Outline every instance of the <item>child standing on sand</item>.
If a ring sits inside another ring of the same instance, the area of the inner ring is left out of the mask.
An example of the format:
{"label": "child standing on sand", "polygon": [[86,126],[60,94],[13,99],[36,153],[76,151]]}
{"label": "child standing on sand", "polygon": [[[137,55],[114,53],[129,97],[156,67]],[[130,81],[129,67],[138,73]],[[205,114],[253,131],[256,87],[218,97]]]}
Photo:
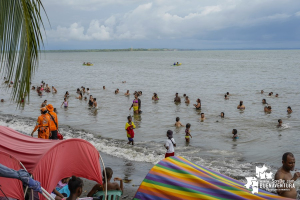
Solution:
{"label": "child standing on sand", "polygon": [[166,135],[168,138],[164,146],[167,150],[166,155],[165,153],[165,158],[170,157],[175,155],[174,148],[175,146],[176,148],[176,144],[175,141],[173,137],[173,132],[170,130],[168,130],[167,133],[167,135]]}
{"label": "child standing on sand", "polygon": [[125,125],[125,129],[127,132],[128,142],[129,140],[128,144],[132,143],[130,144],[134,145],[134,139],[133,141],[134,135],[134,131],[132,130],[136,128],[136,127],[134,123],[132,122],[132,118],[133,117],[129,116],[127,117],[128,121]]}
{"label": "child standing on sand", "polygon": [[186,126],[185,135],[186,133],[185,138],[186,142],[189,142],[190,140],[190,136],[192,138],[191,134],[190,133],[190,127],[191,127],[190,123],[187,123]]}
{"label": "child standing on sand", "polygon": [[180,127],[183,126],[181,127],[185,126],[181,124],[180,119],[179,117],[176,117],[176,121],[175,125],[176,127]]}

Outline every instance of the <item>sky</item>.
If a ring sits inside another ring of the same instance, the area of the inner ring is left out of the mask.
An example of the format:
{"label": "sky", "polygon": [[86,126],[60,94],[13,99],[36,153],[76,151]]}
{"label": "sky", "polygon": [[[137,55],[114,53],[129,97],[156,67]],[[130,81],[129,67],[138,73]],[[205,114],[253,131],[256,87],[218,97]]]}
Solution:
{"label": "sky", "polygon": [[43,18],[45,28],[44,45],[46,50],[98,49],[152,48],[200,49],[289,49],[300,48],[300,0],[294,0],[84,0],[42,0],[43,4],[49,19],[50,25],[44,13]]}

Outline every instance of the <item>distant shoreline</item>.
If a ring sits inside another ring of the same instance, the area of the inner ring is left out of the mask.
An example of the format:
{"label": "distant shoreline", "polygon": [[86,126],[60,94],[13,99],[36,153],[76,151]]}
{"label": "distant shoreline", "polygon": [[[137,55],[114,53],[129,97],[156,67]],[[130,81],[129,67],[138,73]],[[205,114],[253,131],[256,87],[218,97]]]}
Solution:
{"label": "distant shoreline", "polygon": [[128,48],[126,49],[87,49],[61,50],[41,50],[42,53],[68,52],[119,52],[138,51],[228,51],[243,50],[247,51],[258,50],[300,50],[299,48],[281,49],[272,48],[268,49],[267,48],[265,49],[179,49],[157,48],[150,49],[140,48],[132,49],[134,48]]}

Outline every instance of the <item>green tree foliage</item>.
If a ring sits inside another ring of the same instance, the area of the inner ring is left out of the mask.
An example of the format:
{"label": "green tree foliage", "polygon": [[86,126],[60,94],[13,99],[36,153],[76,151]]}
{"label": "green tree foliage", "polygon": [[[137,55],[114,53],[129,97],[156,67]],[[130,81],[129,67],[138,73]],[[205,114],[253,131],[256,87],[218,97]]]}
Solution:
{"label": "green tree foliage", "polygon": [[38,65],[40,48],[41,44],[43,47],[43,40],[41,30],[41,26],[45,31],[41,16],[41,8],[45,13],[45,10],[40,0],[0,0],[0,71],[2,78],[5,77],[9,80],[14,82],[11,95],[11,99],[15,101],[20,105],[21,99],[27,97],[29,101],[30,82],[35,71]]}

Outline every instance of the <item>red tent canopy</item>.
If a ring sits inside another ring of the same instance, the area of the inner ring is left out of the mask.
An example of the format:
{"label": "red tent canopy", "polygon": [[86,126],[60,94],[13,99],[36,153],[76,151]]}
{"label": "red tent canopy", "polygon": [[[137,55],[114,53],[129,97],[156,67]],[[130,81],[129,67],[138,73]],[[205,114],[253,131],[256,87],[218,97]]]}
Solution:
{"label": "red tent canopy", "polygon": [[[9,197],[17,199],[24,199],[23,189],[22,182],[19,180],[10,178],[6,178],[0,177],[0,182],[1,188],[5,194],[6,195]],[[18,171],[18,170],[22,169],[20,167],[20,164],[18,160],[12,156],[4,152],[1,152],[0,150],[0,164],[1,164],[7,167]],[[2,192],[0,192],[0,196],[4,196]]]}
{"label": "red tent canopy", "polygon": [[[0,126],[0,151],[3,151],[21,161],[24,166],[26,167],[27,171],[33,174],[34,179],[41,182],[42,187],[46,189],[50,194],[61,179],[72,176],[72,175],[89,179],[97,182],[102,183],[101,169],[99,160],[100,154],[93,145],[86,141],[81,139],[70,139],[61,141],[57,140],[48,140],[31,137],[20,133],[7,127]],[[20,189],[11,187],[10,190],[13,191]],[[0,186],[3,183],[0,178]]]}

